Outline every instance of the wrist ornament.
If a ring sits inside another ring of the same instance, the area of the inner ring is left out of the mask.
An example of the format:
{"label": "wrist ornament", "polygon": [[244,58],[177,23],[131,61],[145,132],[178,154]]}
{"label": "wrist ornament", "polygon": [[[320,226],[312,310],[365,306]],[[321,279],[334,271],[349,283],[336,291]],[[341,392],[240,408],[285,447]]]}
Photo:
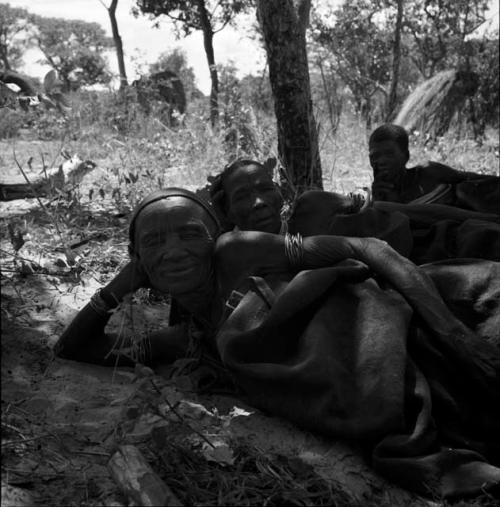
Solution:
{"label": "wrist ornament", "polygon": [[102,289],[98,289],[91,298],[89,302],[90,307],[100,316],[108,316],[111,311],[119,305],[119,301],[114,295],[113,293],[107,293]]}
{"label": "wrist ornament", "polygon": [[304,252],[303,245],[303,240],[302,236],[298,233],[294,235],[287,233],[285,236],[285,253],[291,269],[298,270],[302,269],[303,263]]}

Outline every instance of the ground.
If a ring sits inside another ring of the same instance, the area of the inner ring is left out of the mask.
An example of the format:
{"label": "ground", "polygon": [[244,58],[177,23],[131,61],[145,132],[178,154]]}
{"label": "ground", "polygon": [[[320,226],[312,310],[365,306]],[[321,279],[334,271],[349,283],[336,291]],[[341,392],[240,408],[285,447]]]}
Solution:
{"label": "ground", "polygon": [[[72,219],[67,221],[62,204],[45,199],[43,209],[35,199],[2,203],[0,252],[2,270],[2,504],[8,505],[128,505],[128,500],[111,476],[107,464],[119,445],[130,444],[139,448],[154,470],[184,504],[203,505],[233,504],[244,505],[280,505],[285,501],[298,505],[316,505],[419,504],[423,502],[386,482],[372,472],[361,452],[354,444],[323,440],[245,405],[244,401],[227,395],[199,394],[193,389],[193,377],[183,375],[167,380],[166,372],[153,372],[146,368],[126,369],[105,368],[54,358],[51,350],[62,330],[95,290],[113,276],[126,259],[126,217],[91,203],[66,212]],[[148,321],[160,326],[168,315],[168,305],[162,302],[152,304],[145,294],[133,301],[127,301],[109,324],[116,331],[131,328],[136,335],[150,331]],[[59,220],[57,229],[53,217]]]}
{"label": "ground", "polygon": [[[374,474],[361,450],[353,443],[322,439],[247,406],[242,399],[222,394],[200,394],[194,390],[192,376],[180,375],[169,379],[166,371],[103,368],[54,358],[51,349],[64,327],[94,292],[114,275],[126,261],[128,212],[141,193],[151,188],[150,167],[154,167],[155,185],[199,186],[221,156],[210,137],[200,138],[188,131],[124,144],[118,137],[96,135],[92,142],[80,139],[79,154],[96,162],[98,167],[77,186],[54,193],[50,198],[0,202],[0,247],[2,298],[2,505],[128,505],[131,500],[124,495],[110,473],[108,462],[120,445],[129,444],[139,449],[153,470],[185,505],[334,505],[438,505],[398,489]],[[324,159],[325,187],[344,192],[369,183],[369,173],[361,149],[343,143],[348,138],[358,138],[347,124]],[[0,164],[3,178],[18,172],[12,156],[14,147],[20,162],[25,168],[30,156],[58,165],[61,142],[20,141],[0,142]],[[151,303],[145,294],[134,302],[127,302],[113,318],[115,331],[130,329],[137,334],[148,332],[148,322],[165,321],[169,307],[163,303]],[[492,173],[498,163],[498,141],[483,146],[473,165],[464,158],[461,168],[475,170],[480,165]],[[458,157],[471,155],[464,143],[446,147]],[[183,164],[173,148],[190,150],[191,162],[184,155]],[[356,177],[349,168],[364,167]]]}

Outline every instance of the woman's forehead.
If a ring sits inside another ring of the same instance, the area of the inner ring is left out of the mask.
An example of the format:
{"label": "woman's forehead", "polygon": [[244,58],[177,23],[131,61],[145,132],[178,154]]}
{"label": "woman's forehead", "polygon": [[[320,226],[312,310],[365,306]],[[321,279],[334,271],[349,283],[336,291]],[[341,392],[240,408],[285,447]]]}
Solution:
{"label": "woman's forehead", "polygon": [[174,196],[156,201],[148,205],[142,210],[137,218],[136,225],[137,229],[144,227],[160,226],[164,224],[175,225],[183,225],[184,223],[201,222],[206,223],[210,221],[211,217],[205,209],[193,200],[182,196]]}

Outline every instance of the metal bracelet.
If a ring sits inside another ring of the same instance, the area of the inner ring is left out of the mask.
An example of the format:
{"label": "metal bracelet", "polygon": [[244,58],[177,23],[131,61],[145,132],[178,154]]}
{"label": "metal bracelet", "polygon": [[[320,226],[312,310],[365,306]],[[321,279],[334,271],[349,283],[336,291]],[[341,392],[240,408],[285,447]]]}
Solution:
{"label": "metal bracelet", "polygon": [[92,296],[89,302],[89,306],[100,316],[108,316],[113,307],[106,303],[102,297],[100,293],[102,289],[98,289]]}
{"label": "metal bracelet", "polygon": [[294,235],[287,233],[285,236],[285,253],[289,263],[290,267],[295,270],[301,270],[303,263],[304,250],[303,252],[303,241],[302,236],[298,233]]}

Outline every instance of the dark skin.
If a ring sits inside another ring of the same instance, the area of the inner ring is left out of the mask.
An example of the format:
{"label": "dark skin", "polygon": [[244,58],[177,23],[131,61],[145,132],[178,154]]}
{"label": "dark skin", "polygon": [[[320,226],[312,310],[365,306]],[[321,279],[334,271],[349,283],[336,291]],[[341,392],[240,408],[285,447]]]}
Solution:
{"label": "dark skin", "polygon": [[[181,197],[170,197],[153,203],[142,210],[136,221],[135,247],[131,260],[103,290],[108,295],[120,302],[128,294],[142,287],[153,287],[160,291],[168,291],[188,312],[197,314],[201,319],[214,320],[221,308],[214,304],[213,296],[212,254],[216,227],[206,212],[192,200]],[[116,365],[117,358],[114,352],[105,359],[115,342],[116,337],[105,334],[103,330],[110,316],[100,316],[87,304],[78,314],[65,331],[56,345],[55,352],[61,357],[100,364]],[[144,362],[149,364],[168,363],[184,355],[187,345],[186,326],[176,326],[152,334],[145,345],[150,353]],[[124,355],[131,344],[125,344],[125,350],[120,351],[118,364],[128,365],[134,363]]]}
{"label": "dark skin", "polygon": [[[180,197],[172,197],[147,206],[141,213],[136,223],[136,234],[133,258],[104,289],[119,299],[140,287],[152,286],[159,290],[168,290],[182,305],[186,311],[192,314],[209,329],[215,329],[219,324],[224,302],[232,291],[249,275],[267,276],[291,274],[288,258],[285,253],[285,237],[278,235],[259,232],[238,232],[226,233],[218,239],[213,250],[215,229],[206,211],[188,199]],[[416,269],[415,265],[400,256],[383,241],[372,238],[353,238],[334,236],[314,236],[303,239],[303,262],[299,269],[311,269],[330,266],[346,259],[355,259],[364,263],[374,272],[383,275],[397,268],[402,290],[418,284],[435,293],[432,283]],[[70,324],[56,345],[56,353],[61,357],[100,364],[116,365],[117,354],[112,354],[106,358],[114,342],[114,337],[104,334],[104,328],[110,316],[99,316],[88,304]],[[148,340],[149,361],[143,361],[152,365],[169,363],[185,354],[188,338],[185,326],[175,326],[153,334]],[[120,354],[118,364],[134,364]],[[436,302],[436,311],[445,311],[438,306],[443,303]]]}
{"label": "dark skin", "polygon": [[[280,211],[283,204],[283,199],[279,187],[273,182],[271,172],[263,167],[253,164],[248,164],[233,171],[224,181],[225,211],[230,222],[238,227],[242,231],[258,231],[279,234],[281,227]],[[354,203],[351,197],[333,193],[328,193],[328,204],[331,211],[340,214],[349,212]],[[307,207],[307,198],[300,201],[300,208]],[[293,214],[302,212],[298,208]]]}
{"label": "dark skin", "polygon": [[478,174],[462,171],[458,171],[448,166],[435,162],[429,162],[418,167],[418,176],[416,184],[419,188],[405,189],[404,178],[407,170],[406,165],[409,159],[409,154],[403,150],[395,140],[388,139],[380,142],[371,142],[369,146],[369,153],[370,163],[373,170],[374,180],[372,186],[372,191],[374,200],[398,202],[408,202],[433,190],[442,183],[456,184],[471,178],[477,178]]}
{"label": "dark skin", "polygon": [[281,225],[280,212],[283,203],[283,199],[277,185],[273,181],[270,173],[266,168],[252,164],[237,169],[227,176],[224,182],[224,189],[226,205],[226,212],[229,220],[241,230],[257,230],[272,233],[279,233]]}

